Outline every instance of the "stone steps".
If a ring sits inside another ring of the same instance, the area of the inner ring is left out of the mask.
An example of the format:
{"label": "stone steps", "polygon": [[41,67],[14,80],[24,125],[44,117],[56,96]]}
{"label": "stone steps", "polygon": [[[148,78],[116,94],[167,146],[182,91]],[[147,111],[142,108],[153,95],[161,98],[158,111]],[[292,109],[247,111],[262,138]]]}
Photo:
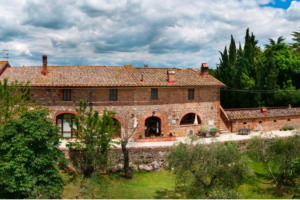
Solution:
{"label": "stone steps", "polygon": [[227,127],[223,120],[221,118],[220,125],[220,130],[221,134],[230,134],[231,133],[229,129]]}

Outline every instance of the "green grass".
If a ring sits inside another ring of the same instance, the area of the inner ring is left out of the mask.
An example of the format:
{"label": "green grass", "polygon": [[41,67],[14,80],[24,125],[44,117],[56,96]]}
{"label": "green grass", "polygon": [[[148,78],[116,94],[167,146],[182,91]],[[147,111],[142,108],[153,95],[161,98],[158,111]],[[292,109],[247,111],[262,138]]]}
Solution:
{"label": "green grass", "polygon": [[[114,175],[109,177],[105,177],[108,179],[106,190],[103,186],[98,186],[104,188],[100,190],[97,188],[94,194],[96,198],[121,199],[153,199],[155,195],[157,190],[162,189],[173,189],[175,182],[175,176],[171,172],[167,171],[163,171],[159,172],[137,173],[134,173],[133,179],[127,180],[120,175]],[[78,191],[78,185],[79,185],[77,181],[73,181],[65,186],[65,189],[63,194],[63,198],[75,198]],[[88,195],[78,196],[81,198],[93,198],[89,194]]]}
{"label": "green grass", "polygon": [[250,183],[241,185],[237,190],[239,192],[243,195],[243,198],[248,199],[290,199],[292,198],[292,194],[283,193],[282,195],[277,195],[271,184],[264,184],[262,183],[268,183],[272,182],[272,180],[271,176],[268,171],[264,166],[262,163],[254,162],[252,163],[251,164],[251,168],[252,167],[256,176],[255,178],[256,180],[249,181],[249,182]]}
{"label": "green grass", "polygon": [[[162,189],[174,190],[175,182],[175,176],[172,172],[166,171],[156,172],[134,173],[133,179],[129,180],[125,179],[122,174],[114,174],[109,176],[105,176],[106,182],[107,182],[106,187],[100,184],[92,183],[95,187],[94,196],[96,198],[119,199],[153,199],[157,195],[156,191]],[[252,179],[249,183],[241,185],[237,190],[238,192],[242,194],[245,199],[292,199],[292,194],[283,193],[282,195],[277,195],[271,185],[267,184],[260,183]],[[265,168],[262,163],[252,163],[251,165],[254,171],[257,176],[256,179],[262,182],[268,183],[272,181],[271,177],[268,172]],[[78,178],[77,180],[69,182],[66,186],[63,194],[63,198],[75,198],[78,191],[79,185]],[[87,191],[86,194],[80,195],[77,197],[82,198],[93,198],[90,191]],[[64,177],[66,180],[70,177],[64,173]]]}

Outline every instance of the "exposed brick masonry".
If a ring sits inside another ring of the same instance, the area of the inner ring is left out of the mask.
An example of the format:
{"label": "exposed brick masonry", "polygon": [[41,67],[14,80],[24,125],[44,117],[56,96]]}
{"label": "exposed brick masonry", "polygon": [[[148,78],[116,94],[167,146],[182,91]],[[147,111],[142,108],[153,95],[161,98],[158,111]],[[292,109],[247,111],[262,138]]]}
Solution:
{"label": "exposed brick masonry", "polygon": [[[96,89],[92,90],[92,102],[95,110],[102,112],[105,109],[117,112],[116,118],[122,123],[123,117],[132,115],[133,113],[136,118],[138,123],[136,132],[134,137],[138,138],[140,134],[144,137],[145,120],[149,117],[153,116],[153,111],[155,111],[154,116],[161,118],[161,132],[166,135],[171,132],[178,136],[184,136],[188,134],[191,129],[194,133],[198,132],[201,126],[208,127],[208,121],[215,121],[215,127],[219,128],[220,120],[220,103],[219,88],[212,87],[195,88],[195,100],[188,100],[188,88],[158,88],[158,100],[151,100],[151,88],[137,89],[118,89],[118,101],[109,101],[109,89]],[[78,106],[78,102],[82,99],[90,102],[90,89],[72,89],[72,101],[62,101],[63,95],[63,89],[31,89],[30,94],[31,92],[30,100],[42,103],[51,110],[51,118],[55,121],[55,116],[59,113],[74,111],[74,107]],[[180,121],[186,113],[195,113],[200,117],[201,121],[199,125],[190,125],[180,126]],[[171,122],[175,120],[175,125]]]}

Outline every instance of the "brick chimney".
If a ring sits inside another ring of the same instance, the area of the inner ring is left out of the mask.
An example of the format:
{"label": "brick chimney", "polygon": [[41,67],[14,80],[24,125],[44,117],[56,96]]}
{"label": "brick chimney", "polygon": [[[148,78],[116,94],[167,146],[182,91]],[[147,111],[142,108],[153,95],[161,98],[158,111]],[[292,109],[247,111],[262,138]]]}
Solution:
{"label": "brick chimney", "polygon": [[47,67],[47,55],[43,55],[42,58],[43,62],[42,71],[42,75],[46,76],[48,74]]}
{"label": "brick chimney", "polygon": [[261,109],[262,114],[267,114],[267,109],[264,107],[262,108]]}
{"label": "brick chimney", "polygon": [[167,74],[168,76],[168,82],[172,84],[174,84],[176,80],[175,74],[175,70],[174,69],[172,70],[168,70]]}
{"label": "brick chimney", "polygon": [[202,63],[201,70],[201,75],[205,77],[205,76],[209,76],[209,69],[207,63]]}

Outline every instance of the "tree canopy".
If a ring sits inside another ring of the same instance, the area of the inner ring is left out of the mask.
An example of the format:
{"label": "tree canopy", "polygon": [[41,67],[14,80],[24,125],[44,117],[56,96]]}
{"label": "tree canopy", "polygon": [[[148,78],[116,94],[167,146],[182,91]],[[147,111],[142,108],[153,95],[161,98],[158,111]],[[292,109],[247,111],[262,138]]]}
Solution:
{"label": "tree canopy", "polygon": [[215,141],[207,145],[204,141],[200,142],[196,142],[192,138],[191,142],[185,143],[180,143],[171,147],[167,159],[170,168],[173,168],[176,176],[176,188],[182,188],[176,192],[182,194],[184,198],[192,198],[196,199],[201,198],[240,198],[239,194],[238,194],[231,189],[236,188],[247,180],[253,173],[249,166],[250,161],[247,156],[240,153],[239,149],[235,143],[231,143],[229,142],[225,144]]}
{"label": "tree canopy", "polygon": [[226,84],[227,88],[221,90],[221,105],[225,108],[254,107],[273,106],[287,106],[288,104],[292,104],[292,106],[300,106],[299,91],[294,91],[300,89],[300,82],[298,81],[300,78],[300,55],[298,52],[300,44],[300,32],[293,32],[293,40],[296,42],[290,46],[284,42],[284,37],[280,36],[277,40],[269,39],[270,44],[266,44],[263,50],[259,45],[254,34],[247,29],[245,37],[244,45],[243,48],[240,42],[238,49],[232,35],[228,51],[226,45],[223,52],[220,52],[220,62],[215,70],[211,70],[211,74]]}
{"label": "tree canopy", "polygon": [[59,168],[57,162],[64,162],[64,155],[62,151],[57,148],[59,145],[59,140],[58,127],[52,125],[52,120],[47,117],[49,113],[46,109],[39,110],[26,111],[16,118],[9,119],[4,125],[0,127],[0,189],[0,198],[56,198],[60,198],[63,191],[63,186],[64,182],[61,175],[59,173]]}

